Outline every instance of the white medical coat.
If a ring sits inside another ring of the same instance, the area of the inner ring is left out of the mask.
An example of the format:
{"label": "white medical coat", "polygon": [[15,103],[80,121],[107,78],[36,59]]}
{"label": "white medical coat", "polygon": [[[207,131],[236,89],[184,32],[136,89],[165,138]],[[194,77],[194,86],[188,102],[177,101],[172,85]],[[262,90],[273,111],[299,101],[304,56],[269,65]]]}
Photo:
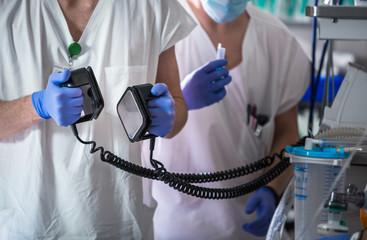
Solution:
{"label": "white medical coat", "polygon": [[[227,94],[223,100],[210,106],[197,110],[189,111],[188,121],[182,131],[172,139],[158,139],[154,153],[154,158],[162,162],[166,167],[168,171],[181,173],[219,171],[230,169],[251,163],[269,154],[274,134],[274,117],[285,112],[298,103],[306,90],[309,82],[309,60],[299,44],[283,24],[274,17],[260,10],[249,4],[247,8],[250,20],[245,37],[242,51],[243,61],[236,67],[229,71],[233,81],[226,87]],[[256,214],[246,215],[245,210],[246,203],[251,194],[234,199],[226,200],[204,200],[180,193],[161,182],[154,181],[152,190],[154,199],[159,203],[154,218],[155,236],[157,240],[212,239],[258,239],[253,235],[249,234],[242,230],[242,224],[255,220]],[[189,36],[176,45],[176,51],[181,79],[199,67],[216,58],[216,49],[202,27],[198,25]],[[257,105],[257,113],[266,115],[270,118],[259,137],[255,136],[253,129],[247,123],[247,104]],[[262,174],[258,172],[238,179],[199,185],[214,187],[230,187],[243,184]],[[180,2],[191,12],[185,0]],[[144,153],[147,159],[148,154]]]}
{"label": "white medical coat", "polygon": [[[101,161],[99,153],[90,154],[90,145],[84,145],[78,142],[68,127],[58,127],[51,118],[13,136],[0,140],[0,239],[79,239],[152,239],[152,218],[153,210],[143,204],[143,191],[141,178],[125,172]],[[83,51],[73,60],[72,69],[92,66],[104,99],[105,106],[98,120],[77,125],[80,137],[85,140],[94,140],[98,145],[135,164],[141,164],[139,144],[131,144],[128,140],[116,112],[116,105],[127,86],[148,82],[155,83],[159,54],[172,46],[191,31],[195,23],[176,1],[168,0],[144,0],[106,1],[99,1],[79,41]],[[49,76],[55,67],[68,67],[69,56],[67,48],[73,41],[63,14],[56,0],[14,0],[10,1],[0,0],[0,31],[0,99],[4,101],[13,100],[46,88]]]}

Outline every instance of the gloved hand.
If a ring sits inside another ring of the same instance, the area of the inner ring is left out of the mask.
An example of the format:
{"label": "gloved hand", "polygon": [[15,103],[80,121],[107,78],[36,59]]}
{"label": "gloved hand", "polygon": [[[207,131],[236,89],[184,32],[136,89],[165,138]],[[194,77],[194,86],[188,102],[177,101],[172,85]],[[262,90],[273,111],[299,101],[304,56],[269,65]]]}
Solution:
{"label": "gloved hand", "polygon": [[348,240],[350,238],[350,234],[342,234],[344,235],[340,235],[327,237],[320,238],[319,240]]}
{"label": "gloved hand", "polygon": [[148,132],[157,136],[163,137],[172,131],[174,121],[175,113],[175,102],[169,91],[167,86],[162,83],[157,83],[152,87],[151,92],[154,95],[159,97],[148,101],[148,109],[150,113],[152,118],[152,122]]}
{"label": "gloved hand", "polygon": [[210,62],[186,76],[184,80],[181,83],[181,87],[185,101],[189,110],[197,109],[205,107],[210,105],[223,99],[226,93],[224,86],[231,82],[231,76],[228,75],[229,73],[228,69],[222,67],[228,64],[227,60],[219,59]]}
{"label": "gloved hand", "polygon": [[245,231],[250,233],[256,236],[265,236],[272,219],[272,217],[276,208],[276,197],[270,189],[266,188],[261,188],[252,196],[251,196],[247,204],[245,211],[248,214],[252,214],[256,209],[256,213],[258,218],[251,223],[247,223],[242,226]]}
{"label": "gloved hand", "polygon": [[54,73],[50,75],[48,83],[46,88],[47,89],[32,93],[32,102],[35,109],[39,116],[45,119],[53,118],[56,123],[60,126],[66,126],[70,125],[75,122],[80,118],[82,110],[82,106],[84,101],[81,88],[75,88],[61,87],[60,85],[65,82],[69,79],[71,74],[69,70],[65,70],[64,72],[60,73]]}

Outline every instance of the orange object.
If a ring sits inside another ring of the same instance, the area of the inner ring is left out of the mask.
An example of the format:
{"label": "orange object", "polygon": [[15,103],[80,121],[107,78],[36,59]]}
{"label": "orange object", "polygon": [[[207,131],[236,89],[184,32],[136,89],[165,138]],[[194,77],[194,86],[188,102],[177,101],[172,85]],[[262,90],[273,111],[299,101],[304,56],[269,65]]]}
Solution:
{"label": "orange object", "polygon": [[360,209],[360,219],[362,227],[362,229],[363,229],[367,228],[367,215],[366,210],[362,209]]}

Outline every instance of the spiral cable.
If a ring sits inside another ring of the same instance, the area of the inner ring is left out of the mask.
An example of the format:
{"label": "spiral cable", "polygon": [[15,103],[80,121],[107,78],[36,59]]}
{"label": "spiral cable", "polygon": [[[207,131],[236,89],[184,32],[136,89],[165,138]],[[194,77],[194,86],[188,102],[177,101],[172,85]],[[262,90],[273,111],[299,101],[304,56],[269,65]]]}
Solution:
{"label": "spiral cable", "polygon": [[[272,157],[268,156],[255,162],[245,166],[220,172],[200,173],[195,174],[191,173],[186,174],[180,173],[174,173],[168,172],[162,163],[152,158],[152,150],[151,148],[150,161],[154,169],[149,169],[127,161],[115,155],[109,151],[105,151],[103,147],[96,147],[96,142],[92,141],[83,141],[79,136],[75,125],[71,125],[71,128],[78,141],[86,145],[90,144],[91,148],[90,153],[93,154],[100,151],[100,159],[105,162],[132,174],[146,178],[163,181],[166,184],[178,191],[194,197],[209,199],[226,199],[235,198],[249,193],[255,191],[273,180],[283,172],[290,164],[289,158],[281,158],[285,150],[283,149],[279,154],[275,153]],[[191,184],[194,183],[216,182],[236,178],[253,173],[271,165],[274,163],[275,157],[279,158],[280,162],[264,174],[249,182],[235,187],[227,188],[214,188],[202,187]]]}
{"label": "spiral cable", "polygon": [[174,189],[178,191],[195,197],[209,199],[227,199],[239,197],[249,193],[255,191],[270,182],[282,173],[286,168],[290,166],[289,158],[283,158],[280,162],[267,172],[255,179],[245,184],[230,188],[210,188],[193,185],[188,182],[184,180],[179,178],[173,174],[166,171],[162,171],[159,173],[158,180],[160,180],[167,184]]}
{"label": "spiral cable", "polygon": [[[154,170],[142,167],[124,160],[107,151],[102,154],[101,152],[101,160],[130,173],[143,177],[161,181],[178,191],[191,196],[208,199],[227,199],[239,197],[249,193],[255,191],[273,180],[278,176],[290,165],[289,158],[284,158],[275,166],[264,174],[253,180],[245,184],[230,188],[210,188],[197,186],[191,184],[194,180],[190,178],[194,175],[197,175],[195,179],[198,182],[204,182],[197,179],[201,176],[206,177],[201,174],[177,174],[168,172],[164,167],[163,164],[158,161],[158,167]],[[222,172],[212,173],[218,176],[218,179],[210,178],[205,182],[214,181],[220,181],[225,178],[220,176]],[[229,176],[233,178],[238,175],[234,174]],[[274,156],[280,157],[279,153]],[[183,175],[187,180],[183,179]]]}
{"label": "spiral cable", "polygon": [[240,167],[233,169],[222,171],[217,172],[201,173],[191,173],[187,174],[179,173],[172,173],[172,175],[186,182],[195,183],[199,183],[214,182],[227,180],[236,178],[250,174],[256,172],[265,168],[272,165],[274,159],[277,154],[274,154],[272,157],[268,156],[253,163]]}

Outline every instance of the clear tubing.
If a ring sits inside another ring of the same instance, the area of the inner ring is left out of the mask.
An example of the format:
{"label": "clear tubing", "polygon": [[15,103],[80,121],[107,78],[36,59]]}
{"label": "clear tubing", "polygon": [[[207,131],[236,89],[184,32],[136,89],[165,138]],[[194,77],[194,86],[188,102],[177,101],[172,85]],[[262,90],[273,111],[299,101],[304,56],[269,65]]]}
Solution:
{"label": "clear tubing", "polygon": [[367,151],[367,146],[362,146],[358,147],[344,147],[336,148],[336,152],[339,153],[350,153],[355,151],[358,152],[362,152],[366,153]]}
{"label": "clear tubing", "polygon": [[310,139],[308,143],[309,144],[315,145],[316,144],[323,146],[337,147],[340,146],[348,146],[353,147],[358,146],[363,147],[367,147],[367,138],[363,137],[349,137],[351,138],[335,139]]}

